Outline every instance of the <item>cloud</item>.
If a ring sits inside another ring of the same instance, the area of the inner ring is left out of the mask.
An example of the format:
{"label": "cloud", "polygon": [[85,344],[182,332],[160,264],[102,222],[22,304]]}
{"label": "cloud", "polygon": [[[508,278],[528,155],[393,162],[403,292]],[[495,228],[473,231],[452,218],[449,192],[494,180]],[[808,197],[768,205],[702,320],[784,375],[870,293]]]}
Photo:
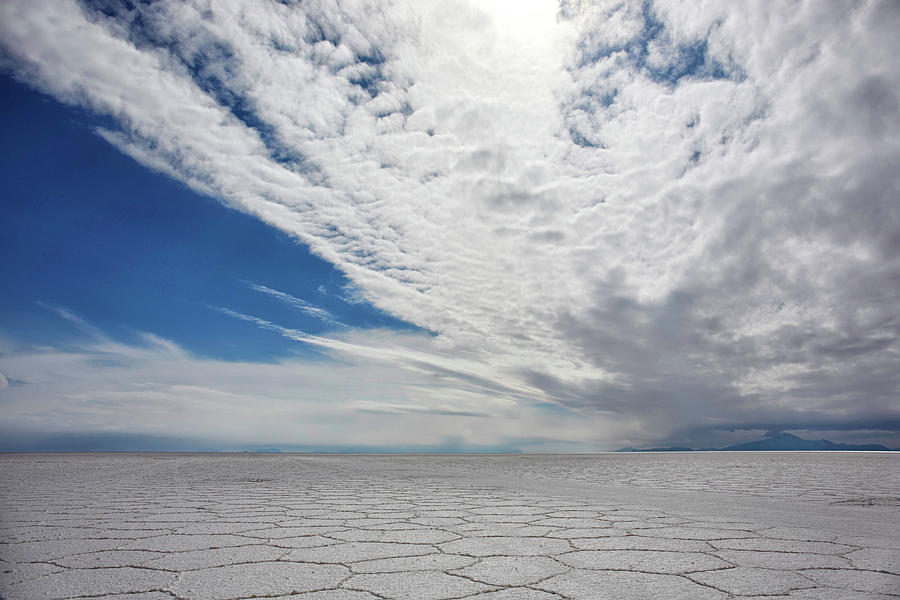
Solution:
{"label": "cloud", "polygon": [[67,308],[41,301],[35,303],[42,308],[54,314],[75,326],[79,331],[91,338],[98,339],[102,339],[106,336],[101,331]]}
{"label": "cloud", "polygon": [[344,338],[316,336],[294,329],[286,328],[260,318],[220,307],[219,311],[228,316],[251,323],[263,329],[277,333],[289,339],[314,346],[340,355],[357,357],[372,361],[389,363],[416,371],[427,373],[436,379],[453,380],[457,388],[462,391],[469,389],[486,398],[488,394],[494,395],[494,402],[511,399],[529,400],[537,390],[527,385],[510,386],[503,382],[506,377],[489,366],[443,350],[431,343],[431,339],[425,335],[408,335],[376,330],[365,332],[354,331]]}
{"label": "cloud", "polygon": [[[501,389],[528,390],[529,398],[587,413],[610,428],[629,422],[634,442],[756,424],[769,429],[785,423],[856,427],[865,414],[896,414],[900,278],[900,144],[900,71],[896,67],[900,13],[891,1],[847,5],[641,2],[563,2],[548,20],[542,4],[518,22],[498,5],[461,2],[324,3],[315,5],[164,2],[144,4],[7,1],[0,9],[0,42],[16,75],[58,98],[112,118],[100,135],[143,163],[290,233],[345,272],[363,300],[436,335],[416,344],[435,354],[478,365]],[[315,341],[332,349],[346,341]]]}
{"label": "cloud", "polygon": [[[551,437],[540,441],[540,448],[599,448],[596,432],[579,414],[556,415],[522,397],[510,398],[488,384],[439,365],[439,355],[424,363],[414,346],[422,344],[421,334],[368,331],[363,339],[328,343],[334,360],[288,358],[274,364],[220,361],[192,356],[166,340],[147,334],[140,345],[125,345],[105,338],[80,345],[68,343],[66,349],[14,347],[11,354],[0,356],[0,370],[27,378],[32,385],[0,389],[0,428],[29,448],[21,433],[35,434],[48,447],[66,440],[79,447],[117,442],[121,448],[152,442],[154,449],[168,439],[178,447],[231,449],[243,445],[265,444],[288,448],[416,448],[420,450],[445,448],[448,438],[459,448],[527,449],[532,442],[528,433],[541,426]],[[382,348],[393,348],[393,353],[381,354]]]}
{"label": "cloud", "polygon": [[248,283],[249,287],[254,290],[271,296],[294,307],[307,315],[312,316],[330,325],[345,326],[344,324],[336,320],[334,316],[329,312],[308,302],[285,293],[259,284]]}

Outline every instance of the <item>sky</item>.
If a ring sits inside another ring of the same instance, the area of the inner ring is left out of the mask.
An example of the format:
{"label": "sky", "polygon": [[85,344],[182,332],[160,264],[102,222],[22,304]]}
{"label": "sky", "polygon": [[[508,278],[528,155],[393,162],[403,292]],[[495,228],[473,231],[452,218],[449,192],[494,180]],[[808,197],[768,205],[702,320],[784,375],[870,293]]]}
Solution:
{"label": "sky", "polygon": [[450,0],[247,2],[235,0],[7,0],[0,4],[0,209],[0,450],[55,449],[581,452],[654,445],[718,447],[787,431],[807,438],[900,447],[900,55],[900,5],[891,1],[837,2]]}

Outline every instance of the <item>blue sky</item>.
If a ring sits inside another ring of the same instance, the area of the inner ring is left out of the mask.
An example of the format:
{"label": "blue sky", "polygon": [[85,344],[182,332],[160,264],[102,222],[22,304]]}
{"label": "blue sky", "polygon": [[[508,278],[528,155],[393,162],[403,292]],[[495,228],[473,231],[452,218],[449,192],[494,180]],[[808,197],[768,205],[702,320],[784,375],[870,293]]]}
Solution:
{"label": "blue sky", "polygon": [[[3,255],[0,276],[6,283],[0,327],[5,335],[31,345],[55,344],[68,338],[81,339],[86,333],[54,312],[53,307],[67,309],[115,339],[134,343],[136,332],[149,331],[171,340],[196,355],[226,360],[263,361],[312,350],[308,347],[220,312],[220,307],[265,318],[312,333],[322,333],[340,323],[353,327],[411,327],[362,302],[347,301],[349,281],[330,264],[314,256],[291,236],[151,171],[116,150],[91,130],[95,120],[83,111],[67,107],[7,77],[2,80],[3,107],[0,119],[7,138],[19,141],[5,147],[1,173],[6,184],[4,207],[9,218],[0,223]],[[333,316],[332,321],[297,310],[282,300],[252,288],[266,286],[312,303]]]}
{"label": "blue sky", "polygon": [[724,446],[785,430],[807,437],[900,446],[899,172],[900,72],[895,63],[900,10],[885,0],[851,8],[774,2],[751,8],[713,1],[691,10],[671,2],[415,2],[319,4],[11,0],[0,7],[0,116],[4,189],[0,230],[0,432],[15,440],[95,440],[106,449],[133,440],[153,449],[278,447],[312,449],[588,451],[647,445]]}

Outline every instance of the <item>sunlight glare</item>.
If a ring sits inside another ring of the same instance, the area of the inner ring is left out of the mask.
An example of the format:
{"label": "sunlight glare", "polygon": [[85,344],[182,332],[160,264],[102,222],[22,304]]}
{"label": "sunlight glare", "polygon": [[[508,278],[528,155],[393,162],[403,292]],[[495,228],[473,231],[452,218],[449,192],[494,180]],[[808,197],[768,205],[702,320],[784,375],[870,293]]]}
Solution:
{"label": "sunlight glare", "polygon": [[476,4],[490,15],[498,32],[503,36],[521,43],[541,43],[553,36],[559,4],[553,0],[485,0]]}

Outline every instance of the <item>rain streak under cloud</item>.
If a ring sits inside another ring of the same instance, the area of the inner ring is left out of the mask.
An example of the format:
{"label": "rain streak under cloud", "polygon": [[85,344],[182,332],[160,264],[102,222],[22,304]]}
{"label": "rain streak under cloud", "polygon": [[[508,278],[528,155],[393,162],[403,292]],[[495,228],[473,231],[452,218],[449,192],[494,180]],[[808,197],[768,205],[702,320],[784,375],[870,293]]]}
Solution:
{"label": "rain streak under cloud", "polygon": [[7,338],[0,364],[4,425],[10,429],[124,432],[333,447],[490,447],[531,450],[591,450],[652,443],[715,445],[784,430],[813,432],[834,440],[900,442],[900,66],[900,7],[895,3],[735,2],[416,2],[59,1],[9,0],[0,5],[0,43],[7,72],[41,91],[101,118],[96,133],[140,163],[289,234],[347,276],[346,300],[366,303],[414,327],[361,327],[268,281],[236,282],[323,323],[315,334],[215,301],[209,310],[320,350],[324,357],[232,362],[199,356],[149,331],[138,344],[116,340],[61,305],[46,309],[86,333],[80,346],[28,348]]}

